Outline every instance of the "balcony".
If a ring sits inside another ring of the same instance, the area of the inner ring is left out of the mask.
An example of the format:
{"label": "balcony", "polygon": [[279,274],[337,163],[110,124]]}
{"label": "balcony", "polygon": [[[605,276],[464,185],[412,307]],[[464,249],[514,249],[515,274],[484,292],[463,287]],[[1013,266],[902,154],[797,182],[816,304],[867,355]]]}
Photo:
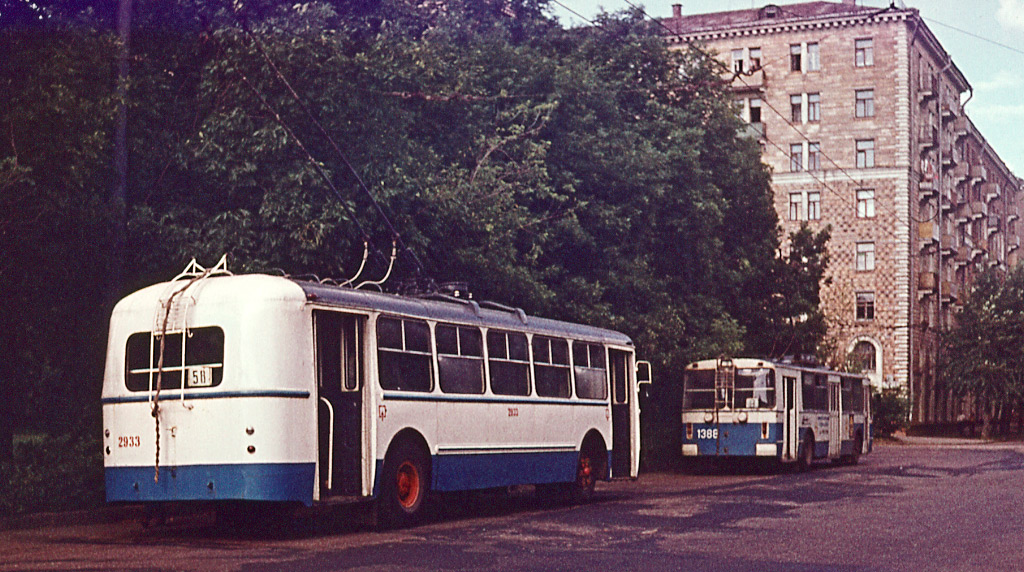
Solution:
{"label": "balcony", "polygon": [[935,292],[938,282],[938,275],[934,272],[923,271],[919,273],[918,291],[922,294],[930,294]]}
{"label": "balcony", "polygon": [[938,194],[938,190],[933,181],[933,176],[929,174],[922,174],[921,180],[919,184],[919,201],[925,201]]}
{"label": "balcony", "polygon": [[940,205],[943,213],[947,213],[953,211],[954,207],[954,202],[951,197],[948,191],[941,194]]}
{"label": "balcony", "polygon": [[938,82],[936,76],[927,77],[919,86],[918,99],[919,104],[922,104],[934,98],[938,92]]}
{"label": "balcony", "polygon": [[1018,209],[1017,205],[1014,203],[1009,203],[1005,211],[1007,224],[1019,218]]}
{"label": "balcony", "polygon": [[952,172],[953,179],[955,184],[959,184],[966,180],[970,175],[970,168],[968,164],[964,163],[961,163],[956,165]]}
{"label": "balcony", "polygon": [[956,254],[956,250],[955,239],[953,235],[946,234],[941,236],[940,243],[941,252],[944,257],[949,257]]}
{"label": "balcony", "polygon": [[956,254],[954,260],[957,267],[966,266],[971,260],[971,254],[972,248],[970,245],[964,244],[957,248]]}
{"label": "balcony", "polygon": [[956,118],[959,114],[959,111],[949,102],[943,102],[941,106],[941,115],[943,120],[946,121]]}
{"label": "balcony", "polygon": [[1002,222],[1001,218],[997,215],[989,215],[987,222],[987,236],[991,237],[994,234],[1002,230]]}
{"label": "balcony", "polygon": [[988,176],[986,167],[980,163],[971,163],[969,169],[969,175],[972,179],[972,183],[976,184],[984,182]]}
{"label": "balcony", "polygon": [[998,184],[994,183],[984,183],[981,187],[981,191],[984,196],[985,202],[991,202],[996,199],[1000,197],[1000,188]]}
{"label": "balcony", "polygon": [[1021,242],[1020,236],[1014,236],[1010,237],[1007,237],[1006,240],[1007,253],[1012,252],[1020,248]]}
{"label": "balcony", "polygon": [[954,121],[953,128],[954,137],[958,140],[967,136],[970,132],[970,124],[968,118],[965,116],[960,116]]}
{"label": "balcony", "polygon": [[758,67],[752,70],[747,70],[742,74],[735,77],[732,82],[732,90],[738,92],[762,91],[766,84],[766,79],[764,67]]}
{"label": "balcony", "polygon": [[956,213],[954,219],[957,224],[965,224],[972,220],[972,211],[969,203],[959,203],[956,209]]}
{"label": "balcony", "polygon": [[960,297],[960,288],[958,282],[948,281],[941,281],[941,295],[943,303],[949,303],[957,301]]}
{"label": "balcony", "polygon": [[919,223],[918,228],[919,232],[920,246],[922,250],[939,242],[939,225],[933,221]]}
{"label": "balcony", "polygon": [[988,216],[988,204],[982,201],[978,200],[969,202],[971,220],[977,220]]}
{"label": "balcony", "polygon": [[936,147],[938,142],[938,129],[934,126],[923,126],[919,134],[918,141],[921,153],[925,152],[930,149]]}
{"label": "balcony", "polygon": [[763,122],[746,123],[738,132],[738,136],[741,138],[757,140],[765,140],[765,127]]}
{"label": "balcony", "polygon": [[988,254],[988,244],[976,244],[971,248],[970,258],[973,260],[977,260],[985,258]]}

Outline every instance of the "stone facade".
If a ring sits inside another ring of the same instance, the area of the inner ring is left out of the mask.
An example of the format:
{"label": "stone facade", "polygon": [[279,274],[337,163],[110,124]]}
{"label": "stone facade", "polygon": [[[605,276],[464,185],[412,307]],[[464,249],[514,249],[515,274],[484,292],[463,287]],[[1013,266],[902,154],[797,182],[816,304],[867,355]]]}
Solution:
{"label": "stone facade", "polygon": [[971,123],[964,110],[972,92],[969,84],[915,9],[860,7],[851,2],[810,2],[684,17],[677,5],[671,18],[663,19],[667,41],[678,48],[697,47],[716,54],[732,84],[738,109],[749,125],[746,133],[761,140],[764,162],[772,168],[776,207],[786,236],[806,221],[815,230],[832,227],[830,282],[822,291],[838,361],[852,355],[861,360],[875,385],[905,387],[912,401],[913,423],[947,422],[972,411],[935,386],[938,332],[950,326],[975,275],[988,266],[1013,267],[1019,258],[1022,181],[1011,173]]}

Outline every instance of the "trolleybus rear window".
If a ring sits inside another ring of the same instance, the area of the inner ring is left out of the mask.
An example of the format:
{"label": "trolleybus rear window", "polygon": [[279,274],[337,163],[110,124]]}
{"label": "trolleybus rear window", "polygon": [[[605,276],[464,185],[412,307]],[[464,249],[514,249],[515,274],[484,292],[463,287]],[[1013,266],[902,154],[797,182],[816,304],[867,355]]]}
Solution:
{"label": "trolleybus rear window", "polygon": [[430,334],[427,322],[420,320],[402,319],[382,317],[377,320],[379,381],[382,388],[389,390],[420,391],[427,392],[431,391],[431,371]]}
{"label": "trolleybus rear window", "polygon": [[529,373],[530,365],[528,351],[528,343],[526,335],[522,333],[490,330],[487,335],[487,341],[491,391],[498,395],[510,395],[525,396],[530,394]]}
{"label": "trolleybus rear window", "polygon": [[590,344],[582,342],[573,342],[573,356],[576,396],[585,399],[607,399],[608,393],[608,387],[606,371],[606,361],[604,347],[599,344]]}
{"label": "trolleybus rear window", "polygon": [[[143,332],[132,334],[128,339],[126,349],[126,386],[131,391],[143,391],[156,388],[158,376],[161,389],[180,389],[184,380],[184,387],[210,387],[219,385],[223,377],[224,335],[220,327],[202,327],[187,330],[184,340],[181,332],[169,333],[164,336],[159,333]],[[160,363],[161,338],[165,338],[163,345],[163,363]]]}
{"label": "trolleybus rear window", "polygon": [[569,373],[568,344],[566,340],[539,336],[533,336],[533,352],[535,380],[537,395],[543,397],[561,397],[566,398],[570,396]]}
{"label": "trolleybus rear window", "polygon": [[438,324],[435,329],[438,358],[438,370],[441,390],[446,393],[482,394],[484,390],[484,376],[482,338],[480,330],[472,327]]}

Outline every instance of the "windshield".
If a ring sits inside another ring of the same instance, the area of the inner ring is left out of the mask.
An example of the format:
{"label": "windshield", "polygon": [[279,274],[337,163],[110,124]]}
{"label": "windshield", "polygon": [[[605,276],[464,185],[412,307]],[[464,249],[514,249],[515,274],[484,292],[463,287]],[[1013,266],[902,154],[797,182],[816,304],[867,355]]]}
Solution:
{"label": "windshield", "polygon": [[[732,389],[722,389],[721,399],[726,403],[722,407],[735,408],[774,408],[776,403],[775,392],[775,377],[774,370],[767,368],[741,368],[736,370]],[[716,371],[712,369],[688,370],[685,375],[683,405],[683,409],[709,409],[715,407],[715,379]]]}

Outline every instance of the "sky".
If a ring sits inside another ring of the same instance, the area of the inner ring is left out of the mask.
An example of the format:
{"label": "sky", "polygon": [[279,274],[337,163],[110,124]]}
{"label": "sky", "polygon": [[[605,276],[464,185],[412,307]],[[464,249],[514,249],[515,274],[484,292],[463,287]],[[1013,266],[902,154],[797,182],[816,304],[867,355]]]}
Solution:
{"label": "sky", "polygon": [[[906,7],[918,9],[925,22],[972,86],[973,95],[966,107],[967,114],[1007,166],[1019,177],[1024,177],[1024,0],[903,0]],[[602,11],[615,12],[629,8],[631,3],[642,6],[651,17],[669,17],[672,13],[672,4],[681,3],[683,15],[754,8],[770,3],[781,5],[797,3],[791,0],[550,0],[552,11],[565,26],[585,25],[584,21],[559,3],[589,19]],[[889,5],[889,0],[857,0],[857,4],[881,8]]]}

